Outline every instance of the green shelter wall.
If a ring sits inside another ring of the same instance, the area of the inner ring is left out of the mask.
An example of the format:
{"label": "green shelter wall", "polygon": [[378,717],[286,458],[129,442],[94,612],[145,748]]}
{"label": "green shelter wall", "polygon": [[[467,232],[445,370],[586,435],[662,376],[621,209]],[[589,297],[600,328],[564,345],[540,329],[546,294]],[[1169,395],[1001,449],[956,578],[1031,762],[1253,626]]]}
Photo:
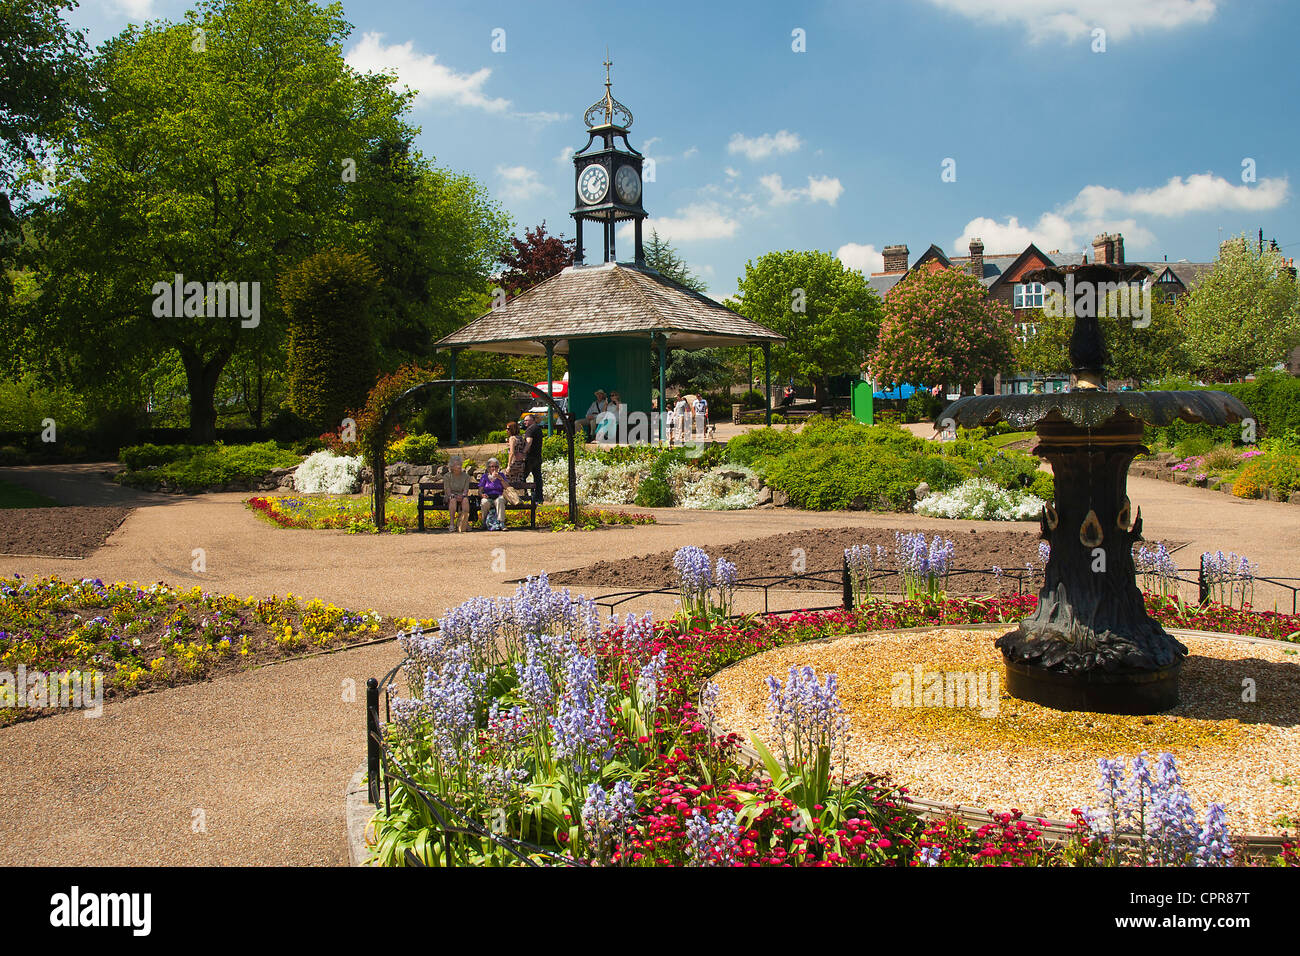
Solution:
{"label": "green shelter wall", "polygon": [[599,387],[607,393],[617,391],[630,412],[650,413],[654,367],[651,358],[651,344],[648,337],[610,337],[570,340],[568,355],[570,410],[580,418],[594,399],[594,391]]}

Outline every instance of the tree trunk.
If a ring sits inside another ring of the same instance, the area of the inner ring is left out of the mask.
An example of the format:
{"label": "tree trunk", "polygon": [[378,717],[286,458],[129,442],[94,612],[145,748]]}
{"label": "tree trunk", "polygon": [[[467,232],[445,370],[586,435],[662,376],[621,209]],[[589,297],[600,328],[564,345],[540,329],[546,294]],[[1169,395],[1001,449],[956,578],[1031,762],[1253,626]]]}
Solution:
{"label": "tree trunk", "polygon": [[229,359],[229,352],[223,351],[205,361],[203,357],[184,349],[180,354],[186,374],[190,409],[190,440],[197,445],[215,442],[217,417],[215,407],[215,393],[221,373]]}

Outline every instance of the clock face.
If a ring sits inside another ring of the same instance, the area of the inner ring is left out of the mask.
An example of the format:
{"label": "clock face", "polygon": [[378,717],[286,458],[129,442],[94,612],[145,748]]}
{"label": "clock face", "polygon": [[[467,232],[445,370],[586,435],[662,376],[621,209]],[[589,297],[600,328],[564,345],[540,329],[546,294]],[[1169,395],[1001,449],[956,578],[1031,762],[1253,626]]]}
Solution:
{"label": "clock face", "polygon": [[619,168],[615,177],[615,189],[619,198],[623,203],[631,205],[637,202],[641,194],[641,180],[635,168],[626,165]]}
{"label": "clock face", "polygon": [[598,164],[592,164],[583,169],[578,179],[578,192],[583,201],[588,204],[598,203],[607,194],[609,186],[609,176],[604,167]]}

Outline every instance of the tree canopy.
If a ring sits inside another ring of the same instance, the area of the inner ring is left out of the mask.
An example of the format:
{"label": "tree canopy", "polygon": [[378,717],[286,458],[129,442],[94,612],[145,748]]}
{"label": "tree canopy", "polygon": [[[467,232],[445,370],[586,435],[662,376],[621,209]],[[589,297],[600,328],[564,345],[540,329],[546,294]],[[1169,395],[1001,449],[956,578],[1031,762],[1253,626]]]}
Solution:
{"label": "tree canopy", "polygon": [[[322,8],[309,0],[204,0],[180,22],[156,21],[128,29],[99,49],[93,64],[100,90],[75,132],[78,146],[64,158],[67,174],[30,219],[36,240],[28,262],[40,272],[40,293],[19,346],[27,356],[57,357],[60,376],[79,382],[133,377],[171,351],[185,370],[194,439],[207,440],[214,434],[216,384],[234,355],[281,356],[284,348],[284,311],[277,290],[278,277],[290,266],[329,246],[366,253],[379,269],[384,297],[376,312],[378,334],[394,362],[405,354],[426,352],[432,336],[454,327],[484,284],[503,243],[508,221],[471,180],[438,171],[409,146],[417,130],[403,120],[412,94],[392,91],[388,74],[358,74],[343,61],[342,45],[351,29],[337,4]],[[196,315],[158,315],[155,287],[180,275],[185,283],[235,283],[258,296],[258,321],[212,313],[210,293]]]}
{"label": "tree canopy", "polygon": [[915,272],[893,287],[886,299],[877,346],[870,360],[870,369],[880,384],[960,384],[965,388],[1005,370],[1011,359],[1014,324],[1011,309],[989,297],[982,283],[956,268]]}
{"label": "tree canopy", "polygon": [[1294,274],[1286,268],[1281,253],[1276,249],[1260,248],[1243,236],[1223,244],[1213,269],[1178,304],[1186,338],[1185,346],[1191,372],[1203,380],[1215,382],[1233,381],[1284,362],[1289,352],[1300,343],[1300,291]]}
{"label": "tree canopy", "polygon": [[545,220],[537,227],[525,230],[524,238],[510,237],[510,249],[501,254],[500,261],[506,268],[499,278],[501,286],[511,295],[515,295],[557,274],[573,263],[577,239],[565,239],[561,236],[548,235]]}
{"label": "tree canopy", "polygon": [[779,377],[796,376],[812,381],[818,401],[825,401],[831,376],[856,373],[864,357],[874,348],[880,324],[881,302],[860,272],[848,269],[829,251],[774,251],[747,263],[738,284],[739,312],[787,337],[787,342],[772,348],[772,369]]}

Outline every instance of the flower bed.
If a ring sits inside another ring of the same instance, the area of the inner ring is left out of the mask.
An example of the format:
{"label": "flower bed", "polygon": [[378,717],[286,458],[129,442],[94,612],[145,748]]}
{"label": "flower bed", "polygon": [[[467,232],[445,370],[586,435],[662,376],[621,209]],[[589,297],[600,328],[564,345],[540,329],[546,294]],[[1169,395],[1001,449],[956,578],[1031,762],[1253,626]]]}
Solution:
{"label": "flower bed", "polygon": [[[1045,842],[1041,825],[1012,811],[975,830],[954,819],[928,825],[902,807],[902,793],[880,778],[847,779],[833,771],[833,755],[844,731],[832,676],[792,673],[787,683],[773,678],[773,711],[788,760],[764,754],[767,774],[755,780],[739,769],[737,737],[710,735],[718,693],[707,676],[744,657],[785,644],[852,632],[940,624],[987,623],[1020,619],[1035,606],[1033,596],[870,603],[854,611],[783,614],[720,623],[713,612],[725,606],[726,568],[708,576],[721,584],[718,600],[705,594],[704,559],[689,552],[682,560],[684,604],[703,616],[656,625],[648,616],[600,625],[593,602],[551,589],[545,575],[527,581],[512,598],[476,599],[446,613],[438,633],[415,632],[401,638],[408,656],[401,687],[390,686],[394,723],[387,728],[393,768],[413,782],[390,779],[390,808],[376,813],[373,855],[379,864],[406,865],[409,853],[426,865],[511,865],[520,853],[539,863],[572,862],[624,865],[1004,865],[1122,862],[1107,850],[1109,839],[1084,827],[1066,847]],[[418,786],[463,825],[463,834],[445,834],[415,791]]]}
{"label": "flower bed", "polygon": [[[182,590],[163,585],[106,584],[95,578],[72,583],[55,578],[28,580],[0,577],[0,672],[54,673],[100,674],[104,699],[196,681],[266,662],[380,638],[418,623],[410,619],[388,620],[373,612],[353,612],[316,600],[305,601],[291,594],[260,599],[206,593],[197,588]],[[52,712],[46,708],[4,706],[14,700],[0,700],[0,726]]]}
{"label": "flower bed", "polygon": [[[342,496],[307,496],[287,495],[283,496],[259,496],[248,499],[244,504],[258,516],[282,528],[321,530],[326,529],[344,530],[350,533],[376,533],[368,499]],[[570,530],[591,530],[602,527],[653,524],[656,520],[652,515],[588,508],[580,508],[578,525],[570,524],[567,506],[543,505],[537,509],[537,526],[555,531]],[[403,533],[417,528],[417,504],[412,500],[390,499],[386,507],[386,532]],[[425,511],[425,528],[446,528],[448,521],[447,511]],[[507,528],[529,528],[529,514],[523,511],[507,511]]]}

